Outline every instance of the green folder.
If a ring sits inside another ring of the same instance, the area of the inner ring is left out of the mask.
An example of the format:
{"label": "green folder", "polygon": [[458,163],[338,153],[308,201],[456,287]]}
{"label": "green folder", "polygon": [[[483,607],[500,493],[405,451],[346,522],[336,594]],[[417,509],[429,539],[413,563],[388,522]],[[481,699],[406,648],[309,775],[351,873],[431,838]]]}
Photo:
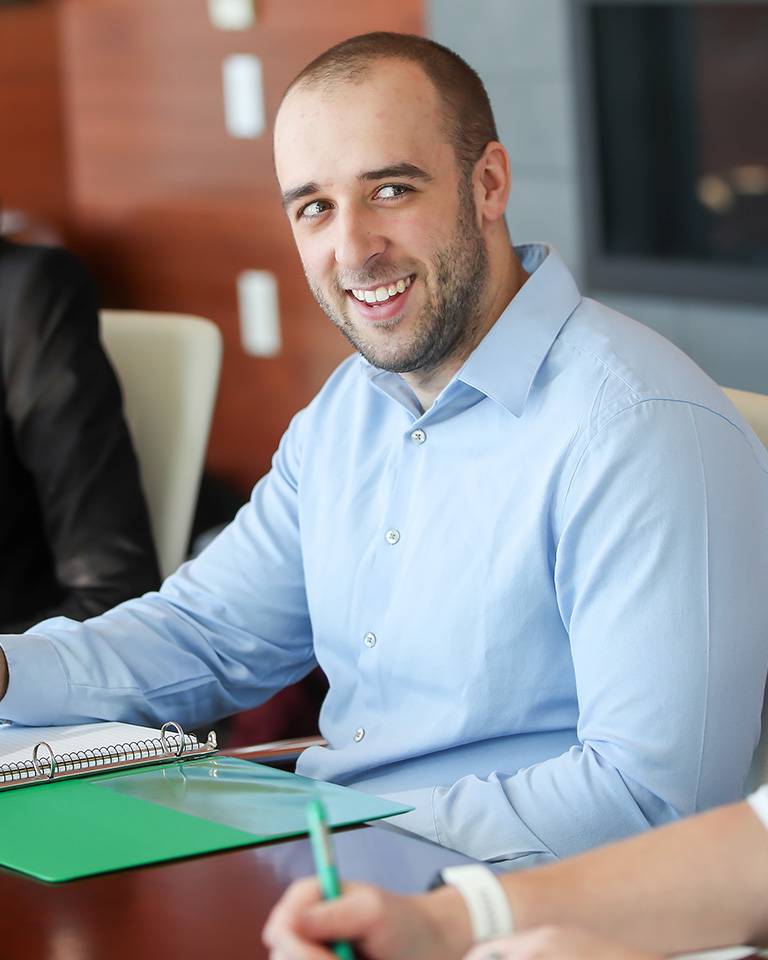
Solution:
{"label": "green folder", "polygon": [[309,798],[320,797],[327,810],[329,823],[333,828],[406,813],[410,808],[345,787],[314,780],[236,758],[217,756],[41,784],[0,792],[0,864],[42,880],[56,882],[195,855],[261,843],[306,833],[305,808]]}

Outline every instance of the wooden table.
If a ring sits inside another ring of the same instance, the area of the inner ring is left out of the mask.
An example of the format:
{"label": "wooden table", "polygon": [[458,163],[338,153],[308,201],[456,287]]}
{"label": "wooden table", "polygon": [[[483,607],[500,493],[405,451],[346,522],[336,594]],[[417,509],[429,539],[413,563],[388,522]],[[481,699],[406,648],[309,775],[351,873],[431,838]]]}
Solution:
{"label": "wooden table", "polygon": [[[237,960],[255,960],[267,956],[259,936],[269,911],[290,881],[314,871],[308,839],[302,838],[53,885],[0,869],[0,960]],[[335,845],[342,878],[371,881],[404,893],[423,890],[438,870],[453,863],[471,862],[461,855],[385,827],[368,826],[335,834]]]}

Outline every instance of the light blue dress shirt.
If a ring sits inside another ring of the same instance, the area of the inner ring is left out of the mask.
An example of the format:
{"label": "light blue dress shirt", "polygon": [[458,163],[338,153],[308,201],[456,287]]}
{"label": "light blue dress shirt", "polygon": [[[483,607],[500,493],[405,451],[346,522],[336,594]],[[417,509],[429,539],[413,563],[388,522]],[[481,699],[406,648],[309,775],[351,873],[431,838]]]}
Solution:
{"label": "light blue dress shirt", "polygon": [[275,456],[273,468],[229,527],[199,556],[167,580],[162,589],[82,624],[57,618],[3,642],[11,678],[0,714],[31,724],[101,719],[194,725],[259,703],[319,663],[331,681],[320,724],[330,747],[306,750],[299,771],[415,803],[401,825],[449,846],[486,859],[550,860],[740,796],[757,736],[768,657],[768,459],[761,445],[713,382],[676,348],[648,329],[581,295],[557,253],[539,244],[517,248],[530,278],[459,372],[425,413],[403,379],[352,357],[341,365],[311,404],[294,418]]}

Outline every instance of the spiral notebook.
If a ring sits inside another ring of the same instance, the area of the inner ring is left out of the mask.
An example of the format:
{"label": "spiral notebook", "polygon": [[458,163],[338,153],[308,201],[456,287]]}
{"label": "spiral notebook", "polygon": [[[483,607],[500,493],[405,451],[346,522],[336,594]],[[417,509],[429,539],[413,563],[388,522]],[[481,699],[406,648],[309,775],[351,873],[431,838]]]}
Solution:
{"label": "spiral notebook", "polygon": [[217,755],[212,734],[204,743],[183,732],[177,724],[167,724],[160,730],[121,724],[94,724],[81,727],[36,728],[0,727],[0,865],[51,883],[267,842],[306,833],[305,805],[311,798],[322,798],[331,827],[347,826],[404,813],[411,808],[339,785],[320,782],[238,758]]}
{"label": "spiral notebook", "polygon": [[217,749],[215,734],[210,733],[206,741],[201,743],[194,735],[185,734],[179,724],[170,721],[158,729],[115,722],[71,726],[31,727],[8,724],[0,727],[0,790],[85,775],[102,771],[147,764],[190,759],[211,754]]}

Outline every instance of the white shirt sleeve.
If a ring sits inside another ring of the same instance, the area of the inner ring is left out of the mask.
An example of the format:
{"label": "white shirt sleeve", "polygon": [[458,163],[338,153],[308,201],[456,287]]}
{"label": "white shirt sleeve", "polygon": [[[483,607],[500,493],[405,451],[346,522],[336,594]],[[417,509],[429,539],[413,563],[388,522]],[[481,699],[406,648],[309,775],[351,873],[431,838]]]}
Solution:
{"label": "white shirt sleeve", "polygon": [[765,784],[747,798],[747,801],[763,824],[768,830],[768,784]]}

